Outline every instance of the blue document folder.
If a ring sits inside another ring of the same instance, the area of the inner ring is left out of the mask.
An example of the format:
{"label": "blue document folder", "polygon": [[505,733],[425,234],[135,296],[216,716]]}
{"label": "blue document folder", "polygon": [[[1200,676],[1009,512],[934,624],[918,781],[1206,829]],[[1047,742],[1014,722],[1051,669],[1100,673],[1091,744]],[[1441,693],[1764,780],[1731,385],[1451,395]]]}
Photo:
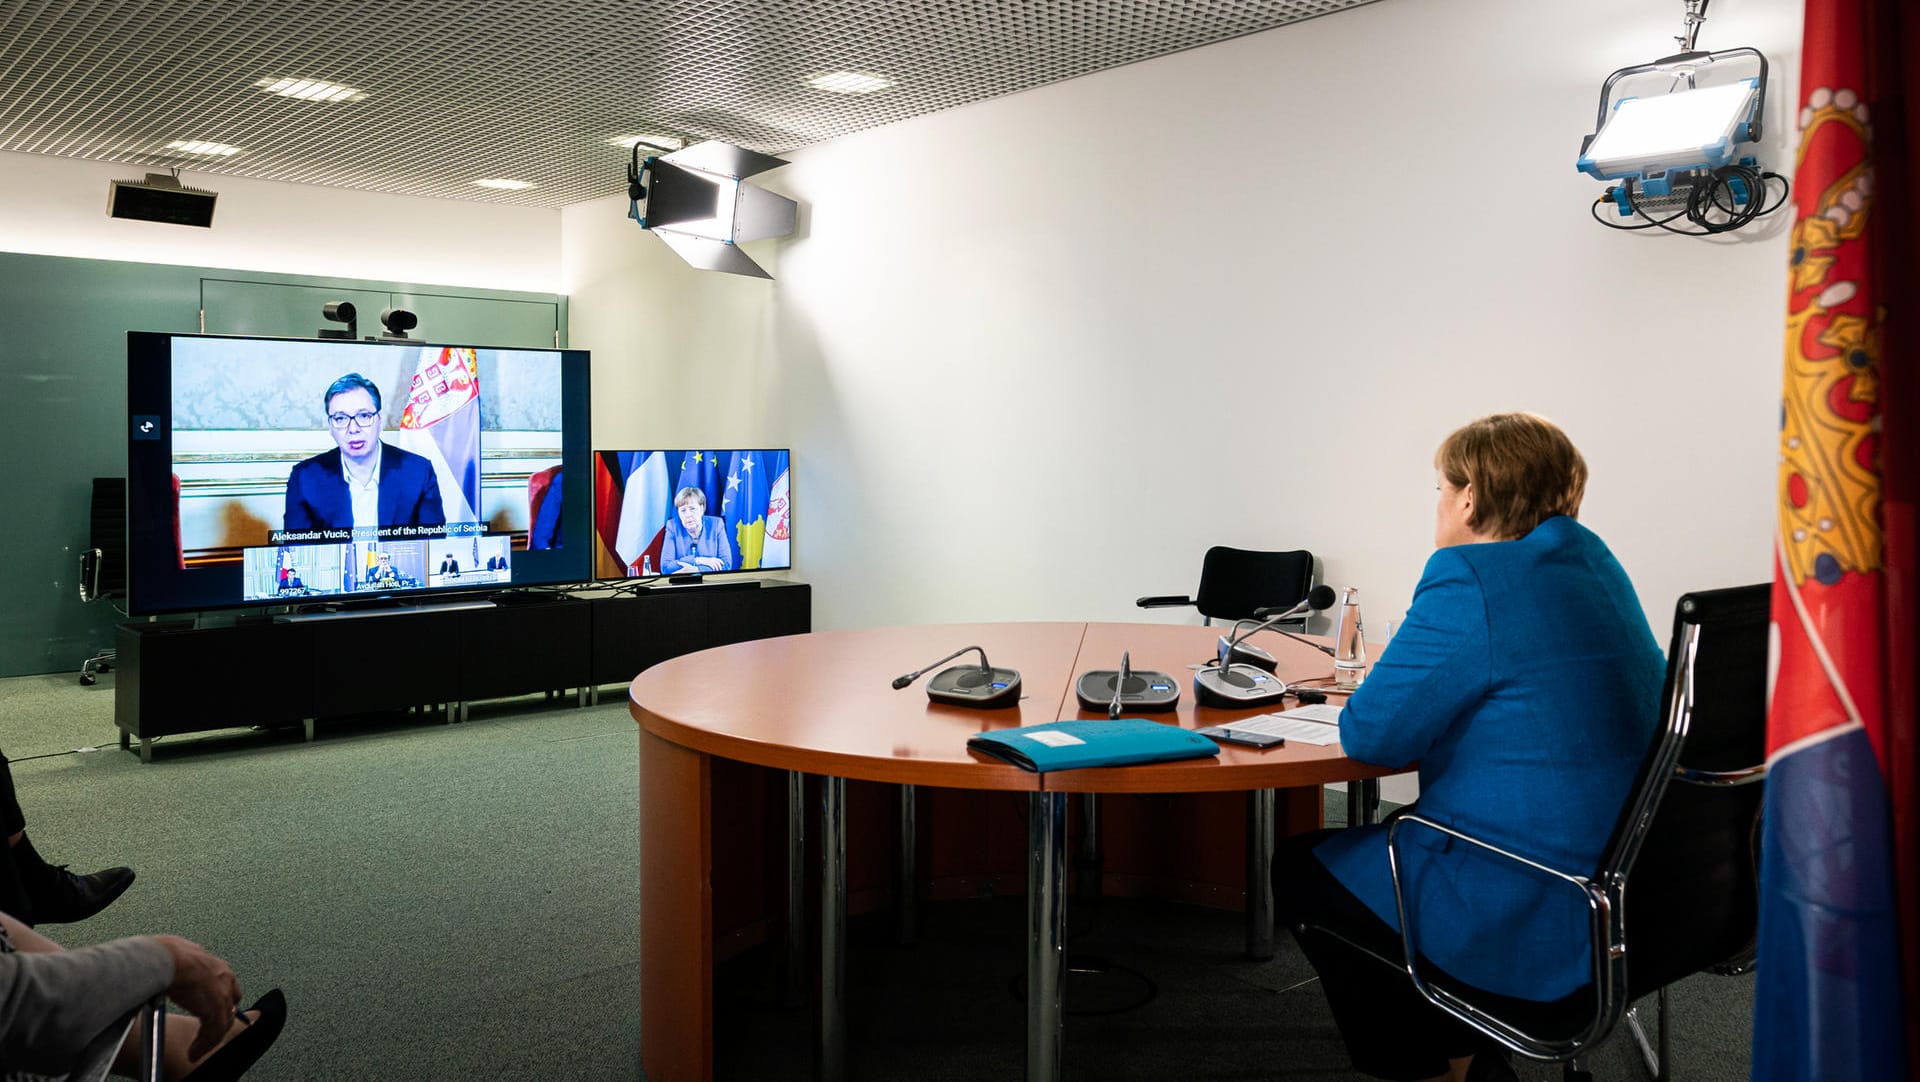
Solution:
{"label": "blue document folder", "polygon": [[969,739],[968,747],[1037,773],[1087,767],[1115,766],[1216,756],[1220,749],[1213,741],[1190,730],[1142,718],[1123,718],[1112,720],[1064,721],[980,733]]}

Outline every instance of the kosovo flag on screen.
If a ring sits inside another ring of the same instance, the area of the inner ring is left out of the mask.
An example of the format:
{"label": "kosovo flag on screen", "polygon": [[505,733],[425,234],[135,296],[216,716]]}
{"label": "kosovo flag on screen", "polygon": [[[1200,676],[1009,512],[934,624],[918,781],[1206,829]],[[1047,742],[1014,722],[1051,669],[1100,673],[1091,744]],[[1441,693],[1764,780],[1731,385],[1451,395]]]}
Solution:
{"label": "kosovo flag on screen", "polygon": [[738,557],[737,570],[757,569],[762,565],[770,500],[775,480],[788,470],[788,451],[735,451],[728,458],[723,500],[719,507]]}

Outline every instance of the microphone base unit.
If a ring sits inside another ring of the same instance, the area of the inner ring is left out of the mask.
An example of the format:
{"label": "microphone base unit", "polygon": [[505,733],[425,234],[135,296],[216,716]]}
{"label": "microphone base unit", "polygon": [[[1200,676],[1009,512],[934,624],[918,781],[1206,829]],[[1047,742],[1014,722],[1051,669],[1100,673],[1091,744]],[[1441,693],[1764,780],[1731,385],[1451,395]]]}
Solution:
{"label": "microphone base unit", "polygon": [[1268,672],[1253,665],[1235,664],[1224,669],[1214,666],[1196,670],[1194,677],[1195,698],[1199,705],[1227,709],[1251,709],[1281,704],[1289,689],[1287,683]]}
{"label": "microphone base unit", "polygon": [[934,702],[980,709],[1001,708],[1016,705],[1020,697],[1021,676],[1017,670],[1002,668],[985,669],[977,665],[956,665],[940,671],[929,680],[926,689],[929,699]]}
{"label": "microphone base unit", "polygon": [[[1118,700],[1122,711],[1149,712],[1162,712],[1174,710],[1179,702],[1179,685],[1170,674],[1149,670],[1133,670],[1128,675],[1127,683]],[[1075,693],[1080,705],[1084,710],[1106,712],[1113,703],[1120,674],[1118,670],[1094,670],[1083,674],[1076,680]]]}
{"label": "microphone base unit", "polygon": [[[1273,655],[1260,647],[1241,641],[1232,645],[1229,662],[1235,664],[1248,664],[1262,669],[1268,673],[1277,672],[1277,661]],[[1227,643],[1228,637],[1222,636],[1219,643],[1224,647]]]}

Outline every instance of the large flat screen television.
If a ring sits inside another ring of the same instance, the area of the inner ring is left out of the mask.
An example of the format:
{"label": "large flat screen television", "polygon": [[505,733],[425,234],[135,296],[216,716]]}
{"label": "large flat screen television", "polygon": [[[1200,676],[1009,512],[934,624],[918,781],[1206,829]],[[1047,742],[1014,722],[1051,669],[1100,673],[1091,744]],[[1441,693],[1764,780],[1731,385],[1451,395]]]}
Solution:
{"label": "large flat screen television", "polygon": [[732,450],[603,450],[595,452],[595,575],[602,579],[780,570],[792,568],[791,455],[786,449],[736,449]]}
{"label": "large flat screen television", "polygon": [[132,332],[129,336],[128,605],[136,615],[249,606],[298,605],[584,581],[591,579],[589,356],[586,351]]}

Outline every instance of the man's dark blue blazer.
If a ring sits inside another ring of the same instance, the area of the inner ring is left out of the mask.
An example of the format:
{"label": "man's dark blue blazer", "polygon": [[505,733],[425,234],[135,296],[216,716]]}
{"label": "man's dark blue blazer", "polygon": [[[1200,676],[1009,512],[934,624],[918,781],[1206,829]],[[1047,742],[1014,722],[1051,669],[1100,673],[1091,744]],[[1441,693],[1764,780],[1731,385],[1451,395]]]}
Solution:
{"label": "man's dark blue blazer", "polygon": [[[341,451],[337,448],[298,462],[289,475],[286,490],[283,528],[288,531],[314,529],[349,529],[354,526],[351,494],[341,466]],[[439,526],[446,522],[435,473],[428,459],[383,442],[381,446],[378,510],[379,526]]]}
{"label": "man's dark blue blazer", "polygon": [[[1432,554],[1400,629],[1341,714],[1339,728],[1344,752],[1363,762],[1393,766],[1419,761],[1420,796],[1412,807],[1425,816],[1564,871],[1591,875],[1615,823],[1656,726],[1664,660],[1625,572],[1598,537],[1570,518],[1556,515],[1519,540],[1447,547]],[[1587,907],[1581,894],[1563,882],[1494,862],[1473,848],[1425,828],[1409,827],[1401,833],[1402,883],[1422,954],[1450,975],[1489,992],[1547,1002],[1573,993],[1592,979]],[[1314,848],[1315,855],[1351,893],[1396,930],[1398,922],[1383,824],[1340,831]]]}

